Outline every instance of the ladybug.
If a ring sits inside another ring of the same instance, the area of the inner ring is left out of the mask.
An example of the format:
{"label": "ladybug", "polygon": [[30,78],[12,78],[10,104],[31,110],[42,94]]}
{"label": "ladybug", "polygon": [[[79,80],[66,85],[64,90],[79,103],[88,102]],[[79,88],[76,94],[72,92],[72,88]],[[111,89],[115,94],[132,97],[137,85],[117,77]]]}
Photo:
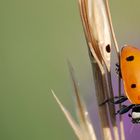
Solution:
{"label": "ladybug", "polygon": [[140,51],[139,49],[134,47],[130,45],[126,45],[122,48],[120,56],[120,67],[119,65],[115,65],[118,67],[118,70],[123,82],[125,94],[125,96],[115,97],[112,99],[114,100],[110,99],[106,102],[110,101],[115,104],[119,104],[124,102],[127,100],[128,100],[132,103],[130,105],[126,106],[127,105],[122,105],[122,107],[118,110],[116,114],[120,114],[121,115],[131,110],[131,112],[128,116],[132,118],[132,123],[140,123]]}
{"label": "ladybug", "polygon": [[126,46],[122,48],[120,59],[120,65],[121,73],[123,81],[123,82],[125,93],[127,97],[132,104],[140,104],[140,51],[139,49],[132,46]]}

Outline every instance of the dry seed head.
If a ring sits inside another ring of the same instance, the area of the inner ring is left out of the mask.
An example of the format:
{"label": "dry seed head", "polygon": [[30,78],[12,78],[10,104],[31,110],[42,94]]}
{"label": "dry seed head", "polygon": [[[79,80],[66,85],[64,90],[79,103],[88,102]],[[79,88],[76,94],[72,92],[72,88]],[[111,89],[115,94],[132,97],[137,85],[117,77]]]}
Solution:
{"label": "dry seed head", "polygon": [[92,52],[94,51],[93,57],[94,55],[94,58],[96,53],[97,58],[95,58],[97,62],[99,62],[103,65],[102,63],[104,62],[108,70],[110,71],[110,64],[111,46],[111,42],[110,29],[109,25],[106,11],[104,2],[102,1],[104,0],[79,0],[79,4],[81,16],[84,27],[85,34],[87,39],[88,46],[90,47],[89,44],[90,43],[93,48]]}

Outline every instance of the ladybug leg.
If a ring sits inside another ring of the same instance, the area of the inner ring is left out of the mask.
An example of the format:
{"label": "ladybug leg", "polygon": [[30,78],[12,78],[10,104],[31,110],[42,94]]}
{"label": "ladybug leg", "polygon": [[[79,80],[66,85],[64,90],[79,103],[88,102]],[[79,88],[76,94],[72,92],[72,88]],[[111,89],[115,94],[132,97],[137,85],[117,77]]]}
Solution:
{"label": "ladybug leg", "polygon": [[134,104],[132,104],[128,106],[124,105],[122,105],[121,109],[116,112],[116,115],[119,114],[121,115],[128,112],[129,110],[133,108]]}
{"label": "ladybug leg", "polygon": [[117,62],[116,64],[116,69],[115,70],[117,74],[118,75],[122,78],[120,66]]}
{"label": "ladybug leg", "polygon": [[[115,98],[108,99],[104,101],[104,102],[100,104],[100,106],[106,104],[104,103],[109,103],[107,102],[114,104],[119,104],[125,102],[127,99],[128,101],[128,98],[124,96],[119,96],[121,97],[118,96],[113,97]],[[117,99],[117,100],[116,101],[116,99]]]}
{"label": "ladybug leg", "polygon": [[[115,99],[111,101],[113,102],[111,103],[116,104],[120,104],[126,101],[127,99],[128,101],[128,98],[124,96],[120,96],[119,98],[118,96],[113,98]],[[117,100],[116,101],[116,99],[117,99]]]}

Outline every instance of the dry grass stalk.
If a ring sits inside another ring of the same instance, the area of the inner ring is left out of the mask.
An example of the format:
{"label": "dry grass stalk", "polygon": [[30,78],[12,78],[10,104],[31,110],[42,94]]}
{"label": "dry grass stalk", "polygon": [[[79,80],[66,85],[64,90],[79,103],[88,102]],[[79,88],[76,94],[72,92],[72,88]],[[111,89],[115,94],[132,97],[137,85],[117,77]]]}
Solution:
{"label": "dry grass stalk", "polygon": [[75,96],[77,107],[77,111],[80,125],[84,133],[84,139],[82,140],[91,140],[89,139],[93,140],[97,138],[96,137],[95,133],[94,128],[91,124],[90,119],[88,115],[88,112],[86,108],[84,103],[81,98],[80,95],[78,87],[78,83],[76,79],[74,74],[74,70],[70,62],[68,60],[68,64],[71,78],[72,78],[72,84],[73,82]]}
{"label": "dry grass stalk", "polygon": [[74,73],[74,71],[71,64],[70,63],[69,61],[68,63],[69,69],[72,80],[72,81],[74,88],[74,93],[76,101],[76,107],[77,105],[76,110],[77,108],[76,112],[78,113],[78,117],[79,123],[76,122],[71,115],[67,110],[62,104],[59,100],[55,94],[53,90],[51,90],[54,97],[56,101],[60,107],[62,111],[67,119],[69,123],[73,129],[76,135],[79,140],[97,140],[96,134],[95,133],[94,128],[91,124],[90,118],[89,118],[87,109],[86,108],[83,101],[81,100],[78,88],[78,86]]}
{"label": "dry grass stalk", "polygon": [[52,93],[56,101],[64,114],[67,119],[69,123],[73,129],[78,139],[81,140],[81,135],[80,128],[71,115],[63,105],[60,101],[55,94],[53,90],[51,90]]}
{"label": "dry grass stalk", "polygon": [[[118,44],[116,38],[113,26],[112,21],[111,14],[109,6],[109,1],[107,0],[105,0],[105,2],[107,13],[108,18],[111,31],[112,37],[114,44],[115,48],[119,63],[120,63],[120,53]],[[121,140],[125,140],[124,129],[122,117],[120,114],[120,127],[119,125],[120,129],[120,136],[121,134],[120,138],[121,136]],[[121,80],[119,76],[118,79],[118,96],[121,96]],[[119,106],[121,109],[121,104]]]}
{"label": "dry grass stalk", "polygon": [[[84,106],[85,105],[82,105],[82,111],[84,114],[83,113],[81,117],[80,108],[77,107],[78,113],[79,113],[78,117],[79,123],[76,122],[73,118],[69,112],[63,105],[60,101],[55,94],[53,90],[51,90],[52,93],[56,101],[64,114],[66,118],[73,130],[75,134],[79,140],[97,140],[97,139],[93,126],[91,124],[90,117],[89,119],[88,112]],[[82,102],[80,99],[80,104],[83,104]],[[84,122],[82,118],[82,117],[84,116]],[[79,102],[78,100],[77,103]]]}
{"label": "dry grass stalk", "polygon": [[[90,57],[92,63],[93,73],[93,77],[95,82],[96,92],[98,103],[100,103],[104,101],[107,96],[107,98],[111,98],[113,97],[113,93],[111,81],[110,64],[110,55],[111,55],[110,51],[111,43],[110,28],[104,2],[101,0],[79,0],[79,4],[81,17],[83,24],[84,29],[87,42],[90,51],[88,51],[92,54]],[[108,134],[111,133],[111,128],[109,125],[109,120],[106,109],[108,108],[104,107],[101,112],[100,109],[101,107],[99,107],[99,112],[101,119],[101,124],[103,129],[104,139],[106,139],[106,134],[105,127],[104,123],[105,123],[107,128],[108,128]],[[113,134],[116,140],[120,139],[119,138],[115,115],[115,109],[113,105],[109,105],[109,111],[112,125],[114,129],[114,134]],[[111,135],[110,136],[109,140],[113,139]],[[105,114],[107,118],[102,118]],[[97,68],[97,63],[98,65],[99,68]]]}

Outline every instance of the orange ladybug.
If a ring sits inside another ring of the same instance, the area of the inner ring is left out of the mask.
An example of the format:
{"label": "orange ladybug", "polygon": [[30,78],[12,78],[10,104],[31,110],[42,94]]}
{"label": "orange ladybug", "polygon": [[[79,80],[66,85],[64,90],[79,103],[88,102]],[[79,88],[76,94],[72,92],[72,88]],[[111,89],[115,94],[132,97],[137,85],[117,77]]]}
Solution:
{"label": "orange ladybug", "polygon": [[[122,103],[128,99],[132,104],[128,105],[129,106],[123,105],[122,105],[121,109],[117,111],[116,115],[117,114],[123,114],[127,112],[131,109],[132,109],[131,114],[129,114],[129,117],[131,117],[133,123],[140,123],[140,51],[139,49],[134,47],[130,45],[126,45],[126,46],[122,48],[120,56],[120,64],[121,78],[122,78],[124,87],[125,93],[126,96],[116,97],[113,98],[118,100],[114,101],[113,99],[113,103],[115,104],[119,104]],[[119,68],[119,65],[117,65],[118,66]]]}
{"label": "orange ladybug", "polygon": [[123,82],[125,93],[126,96],[114,97],[112,101],[112,99],[106,100],[103,104],[107,102],[110,102],[114,104],[119,104],[124,102],[127,100],[128,100],[132,103],[129,105],[122,105],[122,107],[118,110],[116,114],[120,114],[121,115],[128,112],[128,111],[132,109],[131,113],[127,115],[132,118],[132,122],[135,123],[140,123],[140,49],[134,47],[130,45],[126,45],[122,48],[120,56],[120,67],[119,65],[115,65],[118,67],[118,71],[119,71]]}
{"label": "orange ladybug", "polygon": [[140,51],[139,49],[129,45],[124,47],[123,47],[121,52],[120,59],[120,66],[122,78],[124,86],[125,93],[127,97],[132,104],[140,104]]}

